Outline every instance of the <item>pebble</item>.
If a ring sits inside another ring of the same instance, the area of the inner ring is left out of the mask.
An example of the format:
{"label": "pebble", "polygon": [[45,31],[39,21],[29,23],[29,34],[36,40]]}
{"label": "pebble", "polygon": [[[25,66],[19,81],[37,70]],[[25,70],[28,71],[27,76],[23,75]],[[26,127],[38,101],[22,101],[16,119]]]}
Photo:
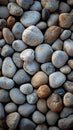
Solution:
{"label": "pebble", "polygon": [[25,10],[28,10],[33,3],[33,0],[29,1],[31,0],[23,1],[25,0],[16,0],[17,4]]}
{"label": "pebble", "polygon": [[45,99],[39,99],[37,102],[37,109],[41,112],[45,114],[48,110],[47,103]]}
{"label": "pebble", "polygon": [[72,114],[73,114],[73,108],[72,107],[70,108],[68,107],[64,107],[61,112],[60,115],[61,118],[65,118]]}
{"label": "pebble", "polygon": [[14,81],[11,79],[3,76],[1,77],[0,78],[0,88],[8,90],[14,87]]}
{"label": "pebble", "polygon": [[25,129],[30,130],[34,130],[36,126],[35,123],[30,120],[31,119],[26,118],[22,118],[20,121],[20,122],[19,126],[20,130],[25,130],[23,129],[27,130]]}
{"label": "pebble", "polygon": [[58,121],[58,125],[61,130],[63,129],[64,130],[68,130],[73,127],[73,115],[71,115],[66,118],[61,119]]}
{"label": "pebble", "polygon": [[7,20],[7,26],[8,28],[12,28],[16,21],[15,17],[11,16],[9,16]]}
{"label": "pebble", "polygon": [[47,130],[47,126],[44,124],[40,124],[39,126],[38,124],[35,130]]}
{"label": "pebble", "polygon": [[42,33],[36,26],[33,25],[24,30],[23,34],[22,35],[22,39],[24,42],[25,43],[30,46],[34,46],[33,47],[38,45],[42,43],[44,38],[43,34]]}
{"label": "pebble", "polygon": [[0,19],[0,27],[1,31],[5,26],[6,28],[6,20],[4,19]]}
{"label": "pebble", "polygon": [[2,59],[0,57],[0,70],[2,67]]}
{"label": "pebble", "polygon": [[60,130],[58,127],[52,126],[51,127],[50,126],[48,130]]}
{"label": "pebble", "polygon": [[13,27],[12,30],[13,33],[16,39],[21,39],[22,38],[22,34],[25,28],[24,27],[20,22],[16,22]]}
{"label": "pebble", "polygon": [[17,111],[17,105],[15,103],[11,102],[10,102],[6,104],[5,107],[5,111],[8,113],[12,113]]}
{"label": "pebble", "polygon": [[23,9],[15,3],[11,2],[8,4],[8,10],[11,15],[19,17],[20,16],[23,14]]}
{"label": "pebble", "polygon": [[71,81],[73,81],[73,71],[72,71],[67,75],[67,79]]}
{"label": "pebble", "polygon": [[2,18],[6,19],[9,15],[9,13],[7,7],[3,6],[0,6],[0,18]]}
{"label": "pebble", "polygon": [[33,61],[35,57],[34,50],[30,48],[29,49],[25,49],[25,50],[21,52],[20,56],[21,60],[23,60],[25,62],[32,62]]}
{"label": "pebble", "polygon": [[20,118],[20,116],[18,112],[15,112],[8,114],[6,120],[6,122],[9,128],[12,129],[16,129],[17,126],[19,122]]}
{"label": "pebble", "polygon": [[30,7],[30,10],[37,11],[41,11],[42,7],[40,2],[38,1],[34,1],[33,5]]}
{"label": "pebble", "polygon": [[53,50],[57,51],[58,50],[62,50],[63,46],[63,41],[62,40],[58,38],[52,45]]}
{"label": "pebble", "polygon": [[2,37],[2,31],[0,31],[0,40]]}
{"label": "pebble", "polygon": [[69,30],[64,30],[60,36],[61,40],[65,40],[69,38],[71,34],[71,31]]}
{"label": "pebble", "polygon": [[66,76],[62,73],[58,71],[55,72],[51,74],[50,73],[49,79],[49,83],[51,88],[57,88],[61,86],[65,81],[66,80]]}
{"label": "pebble", "polygon": [[36,111],[32,114],[32,120],[37,124],[41,124],[45,122],[45,118],[44,114],[40,113],[42,112]]}
{"label": "pebble", "polygon": [[67,0],[67,3],[72,6],[73,6],[73,0]]}
{"label": "pebble", "polygon": [[1,2],[0,0],[0,5],[7,5],[8,4],[8,0],[2,0]]}
{"label": "pebble", "polygon": [[71,72],[71,68],[67,65],[66,65],[62,67],[61,66],[60,71],[64,74],[69,74]]}
{"label": "pebble", "polygon": [[32,83],[33,87],[37,88],[44,84],[47,84],[48,82],[48,76],[42,71],[37,72],[34,76],[33,76],[31,80],[31,85]]}
{"label": "pebble", "polygon": [[73,40],[73,32],[71,35],[71,39]]}
{"label": "pebble", "polygon": [[58,13],[54,13],[52,14],[51,14],[49,18],[47,23],[49,28],[51,26],[57,25],[59,17],[59,14]]}
{"label": "pebble", "polygon": [[18,68],[21,68],[23,65],[23,63],[21,59],[20,58],[20,53],[16,52],[15,52],[12,57],[12,59],[15,64]]}
{"label": "pebble", "polygon": [[11,58],[12,57],[6,57],[3,62],[2,68],[2,72],[4,76],[11,78],[13,77],[16,71],[16,67]]}
{"label": "pebble", "polygon": [[[37,11],[25,11],[20,20],[22,24],[26,27],[28,27],[32,25],[36,25],[34,24],[38,23],[39,19],[40,21],[41,16],[39,12]],[[34,17],[33,18],[33,16],[34,16]]]}
{"label": "pebble", "polygon": [[30,77],[23,69],[19,69],[15,74],[13,78],[13,79],[16,83],[20,85],[24,83],[30,82]]}
{"label": "pebble", "polygon": [[7,28],[3,28],[3,36],[6,42],[6,43],[11,44],[12,44],[13,40],[14,42],[14,37],[11,31],[9,31],[11,30]]}
{"label": "pebble", "polygon": [[73,93],[73,82],[69,81],[66,81],[64,84],[64,89],[69,92]]}
{"label": "pebble", "polygon": [[60,87],[60,88],[54,90],[54,94],[55,93],[63,97],[65,93],[65,90],[64,89]]}
{"label": "pebble", "polygon": [[61,2],[59,6],[59,12],[62,13],[67,13],[71,10],[70,6],[66,3],[65,2]]}
{"label": "pebble", "polygon": [[23,94],[27,94],[27,95],[32,93],[33,91],[33,86],[29,83],[25,83],[27,84],[24,84],[20,86],[20,90]]}
{"label": "pebble", "polygon": [[5,40],[4,39],[0,39],[0,47],[3,47],[5,44]]}
{"label": "pebble", "polygon": [[6,103],[10,101],[10,99],[8,91],[4,90],[5,89],[0,89],[0,102],[2,103]]}
{"label": "pebble", "polygon": [[18,88],[14,88],[12,89],[11,89],[9,94],[12,101],[16,104],[23,104],[25,101],[25,97]]}
{"label": "pebble", "polygon": [[59,4],[59,1],[57,0],[46,0],[48,1],[44,0],[41,0],[41,3],[43,7],[47,9],[51,12],[55,12],[58,8]]}
{"label": "pebble", "polygon": [[27,48],[27,45],[25,43],[24,44],[22,40],[15,40],[14,42],[13,40],[12,46],[15,51],[20,52],[21,52]]}
{"label": "pebble", "polygon": [[38,45],[35,49],[35,55],[36,61],[40,63],[44,63],[50,61],[53,51],[51,46],[45,43],[45,44]]}
{"label": "pebble", "polygon": [[48,111],[46,115],[46,119],[49,126],[50,124],[52,126],[56,124],[59,118],[59,115],[57,113],[50,111]]}
{"label": "pebble", "polygon": [[38,97],[36,92],[35,89],[32,93],[27,95],[26,98],[28,103],[30,104],[34,104],[38,101]]}
{"label": "pebble", "polygon": [[68,60],[68,64],[71,69],[73,69],[73,59],[69,59],[71,60]]}
{"label": "pebble", "polygon": [[47,25],[46,22],[42,21],[40,22],[36,25],[40,30],[42,30],[46,29]]}
{"label": "pebble", "polygon": [[72,107],[73,105],[73,94],[69,92],[65,93],[65,94],[63,98],[63,102],[66,107]]}
{"label": "pebble", "polygon": [[55,42],[55,39],[56,41],[61,32],[61,28],[57,26],[52,26],[50,27],[46,30],[44,37],[45,38],[45,42],[46,42],[50,44],[53,44],[51,43]]}
{"label": "pebble", "polygon": [[66,52],[69,56],[73,56],[73,41],[70,39],[68,39],[64,41],[64,49],[63,47],[64,51],[66,51]]}
{"label": "pebble", "polygon": [[13,48],[9,45],[4,45],[1,51],[1,56],[6,57],[11,56],[14,52]]}
{"label": "pebble", "polygon": [[1,102],[0,105],[0,120],[1,120],[5,117],[5,113],[3,104]]}
{"label": "pebble", "polygon": [[72,23],[72,15],[71,17],[70,13],[61,13],[59,16],[59,23],[60,27],[64,28],[68,28],[71,27]]}
{"label": "pebble", "polygon": [[61,98],[58,94],[52,93],[51,95],[47,100],[47,105],[49,109],[53,112],[57,112],[56,113],[61,111],[63,107],[62,103],[62,99]]}
{"label": "pebble", "polygon": [[44,8],[42,10],[42,20],[47,21],[50,15],[50,13],[48,9]]}
{"label": "pebble", "polygon": [[36,107],[35,105],[31,105],[31,104],[26,103],[22,105],[19,105],[18,110],[19,114],[24,117],[28,117],[35,111]]}
{"label": "pebble", "polygon": [[67,61],[68,60],[68,56],[66,52],[59,50],[55,51],[52,55],[52,62],[55,67],[58,68],[62,67]]}
{"label": "pebble", "polygon": [[24,62],[23,65],[23,69],[30,75],[34,75],[37,71],[38,73],[40,66],[39,68],[39,64],[35,61],[31,61],[33,62]]}
{"label": "pebble", "polygon": [[43,98],[43,99],[48,97],[51,93],[51,91],[48,85],[41,85],[37,90],[37,94],[39,98]]}

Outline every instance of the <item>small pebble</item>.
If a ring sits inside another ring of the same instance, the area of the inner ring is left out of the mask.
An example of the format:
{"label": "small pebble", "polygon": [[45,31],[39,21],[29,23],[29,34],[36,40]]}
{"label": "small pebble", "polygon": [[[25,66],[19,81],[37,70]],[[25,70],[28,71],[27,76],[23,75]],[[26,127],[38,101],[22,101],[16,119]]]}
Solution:
{"label": "small pebble", "polygon": [[9,16],[7,20],[7,26],[8,28],[12,28],[16,21],[15,17],[11,16]]}
{"label": "small pebble", "polygon": [[58,50],[62,50],[63,46],[63,41],[62,40],[58,38],[52,45],[53,50],[57,51]]}
{"label": "small pebble", "polygon": [[65,2],[61,2],[59,8],[59,12],[62,13],[67,13],[71,10],[70,6],[66,3]]}
{"label": "small pebble", "polygon": [[47,126],[44,124],[40,124],[39,126],[38,124],[35,130],[47,130]]}
{"label": "small pebble", "polygon": [[68,107],[64,107],[61,112],[60,115],[61,118],[65,118],[72,114],[73,114],[73,108],[72,107],[70,108]]}
{"label": "small pebble", "polygon": [[73,6],[73,0],[67,0],[67,3],[72,6]]}
{"label": "small pebble", "polygon": [[42,20],[47,21],[50,15],[50,13],[48,9],[44,8],[42,10]]}
{"label": "small pebble", "polygon": [[0,120],[1,120],[5,117],[5,113],[3,104],[1,102],[0,105]]}
{"label": "small pebble", "polygon": [[62,67],[61,66],[60,71],[64,74],[69,74],[71,72],[71,68],[67,65],[66,65]]}
{"label": "small pebble", "polygon": [[70,39],[68,39],[64,41],[64,49],[63,47],[64,51],[66,51],[66,52],[69,56],[73,56],[73,41]]}
{"label": "small pebble", "polygon": [[30,7],[30,10],[39,11],[41,11],[42,7],[40,2],[38,1],[34,1],[33,5]]}
{"label": "small pebble", "polygon": [[0,89],[0,102],[2,103],[6,103],[10,101],[10,99],[8,91],[3,89]]}
{"label": "small pebble", "polygon": [[50,126],[48,130],[60,130],[58,127],[52,126],[51,127]]}
{"label": "small pebble", "polygon": [[12,102],[10,102],[6,104],[5,107],[5,111],[8,113],[12,113],[17,111],[17,105]]}
{"label": "small pebble", "polygon": [[65,93],[65,94],[63,98],[63,102],[66,107],[72,107],[73,105],[73,94],[69,92]]}
{"label": "small pebble", "polygon": [[36,25],[40,30],[42,30],[46,29],[47,25],[46,22],[42,21],[40,22]]}
{"label": "small pebble", "polygon": [[69,59],[71,60],[68,60],[68,64],[71,69],[73,69],[73,59]]}
{"label": "small pebble", "polygon": [[3,47],[5,44],[5,40],[4,39],[0,39],[0,47]]}
{"label": "small pebble", "polygon": [[6,27],[6,20],[4,19],[0,19],[0,29],[4,29],[2,28]]}
{"label": "small pebble", "polygon": [[64,84],[64,89],[69,92],[73,93],[73,82],[69,81],[66,81]]}
{"label": "small pebble", "polygon": [[69,38],[71,34],[71,31],[69,30],[64,30],[60,36],[61,40],[65,40]]}
{"label": "small pebble", "polygon": [[9,12],[7,8],[8,7],[2,6],[0,6],[0,18],[4,18],[4,19],[8,17],[9,16]]}

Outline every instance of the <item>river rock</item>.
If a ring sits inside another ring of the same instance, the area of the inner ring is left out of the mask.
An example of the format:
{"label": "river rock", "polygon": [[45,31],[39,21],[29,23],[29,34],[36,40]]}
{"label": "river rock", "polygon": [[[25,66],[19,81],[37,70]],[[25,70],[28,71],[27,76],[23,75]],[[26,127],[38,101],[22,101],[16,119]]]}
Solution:
{"label": "river rock", "polygon": [[63,47],[64,51],[66,51],[66,52],[69,56],[73,56],[73,41],[70,39],[68,39],[64,41],[64,49]]}
{"label": "river rock", "polygon": [[17,105],[12,102],[10,102],[6,104],[5,107],[5,111],[8,113],[12,113],[16,111],[17,111]]}
{"label": "river rock", "polygon": [[62,67],[61,66],[60,71],[64,74],[69,74],[71,72],[71,68],[67,65],[66,65]]}
{"label": "river rock", "polygon": [[58,38],[52,45],[53,50],[57,51],[58,50],[62,50],[63,46],[63,41],[62,40]]}
{"label": "river rock", "polygon": [[2,120],[5,116],[4,107],[2,103],[0,103],[0,120]]}
{"label": "river rock", "polygon": [[48,25],[48,27],[55,25],[57,25],[58,21],[59,15],[58,13],[53,13],[55,14],[51,14],[49,18],[47,23]]}
{"label": "river rock", "polygon": [[69,12],[71,8],[70,8],[69,4],[65,3],[66,2],[61,2],[59,8],[59,12],[62,13],[68,13]]}
{"label": "river rock", "polygon": [[8,28],[12,28],[16,21],[15,17],[11,16],[9,16],[7,20],[7,26]]}
{"label": "river rock", "polygon": [[42,30],[46,29],[47,25],[46,22],[42,21],[40,22],[36,25],[40,30]]}
{"label": "river rock", "polygon": [[44,8],[42,10],[42,20],[47,21],[50,15],[50,13],[48,9]]}
{"label": "river rock", "polygon": [[40,124],[39,126],[38,124],[35,130],[47,130],[47,128],[46,124]]}
{"label": "river rock", "polygon": [[73,94],[69,92],[65,93],[65,94],[63,98],[63,102],[66,107],[72,107],[73,105]]}
{"label": "river rock", "polygon": [[4,19],[0,19],[0,29],[4,29],[2,28],[6,27],[6,20]]}
{"label": "river rock", "polygon": [[71,60],[68,60],[68,64],[72,70],[73,68],[73,59],[69,59]]}
{"label": "river rock", "polygon": [[73,6],[73,1],[71,0],[67,0],[67,3],[72,6]]}
{"label": "river rock", "polygon": [[69,30],[64,30],[60,36],[61,40],[65,40],[69,38],[71,34],[71,31]]}
{"label": "river rock", "polygon": [[68,107],[64,107],[61,112],[60,115],[61,118],[65,118],[72,114],[73,114],[73,108],[72,107],[70,108]]}
{"label": "river rock", "polygon": [[35,0],[33,4],[30,8],[30,10],[39,11],[41,11],[42,7],[40,2],[36,0],[36,2]]}
{"label": "river rock", "polygon": [[65,91],[66,90],[69,92],[73,93],[73,82],[69,81],[66,81],[64,84]]}
{"label": "river rock", "polygon": [[7,8],[8,7],[2,6],[0,6],[0,18],[4,18],[4,19],[8,17],[9,16],[9,12]]}
{"label": "river rock", "polygon": [[71,81],[73,81],[73,71],[72,71],[67,75],[67,79]]}
{"label": "river rock", "polygon": [[51,127],[50,126],[48,130],[60,130],[58,127],[52,126]]}
{"label": "river rock", "polygon": [[6,103],[10,101],[10,99],[8,91],[4,90],[5,89],[0,89],[0,102],[2,103]]}
{"label": "river rock", "polygon": [[5,44],[5,40],[4,39],[0,39],[0,47],[3,47]]}

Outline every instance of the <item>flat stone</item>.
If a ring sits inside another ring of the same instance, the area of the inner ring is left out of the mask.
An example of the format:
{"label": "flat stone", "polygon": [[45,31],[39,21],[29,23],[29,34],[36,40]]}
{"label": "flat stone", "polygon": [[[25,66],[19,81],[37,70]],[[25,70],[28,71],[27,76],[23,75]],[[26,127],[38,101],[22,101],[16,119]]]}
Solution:
{"label": "flat stone", "polygon": [[53,50],[57,51],[58,50],[62,50],[63,46],[63,41],[62,40],[58,38],[52,45]]}
{"label": "flat stone", "polygon": [[2,103],[0,103],[0,120],[4,119],[5,117],[4,107]]}
{"label": "flat stone", "polygon": [[40,21],[42,22],[39,22],[36,26],[41,30],[42,30],[46,29],[47,25],[46,22]]}
{"label": "flat stone", "polygon": [[60,114],[61,119],[62,118],[65,118],[72,114],[73,114],[73,108],[71,107],[72,108],[66,107],[64,107]]}
{"label": "flat stone", "polygon": [[64,30],[60,36],[61,40],[64,40],[68,39],[71,35],[71,31],[69,30]]}
{"label": "flat stone", "polygon": [[5,44],[5,40],[4,39],[0,39],[0,47],[3,47]]}
{"label": "flat stone", "polygon": [[73,41],[70,39],[68,39],[64,41],[64,49],[63,47],[64,51],[66,51],[66,52],[69,56],[73,56]]}
{"label": "flat stone", "polygon": [[71,72],[71,68],[67,65],[66,65],[62,67],[61,66],[60,71],[64,74],[69,74]]}
{"label": "flat stone", "polygon": [[65,94],[63,98],[63,102],[66,107],[72,107],[73,105],[73,94],[69,92],[65,93]]}
{"label": "flat stone", "polygon": [[8,113],[12,113],[17,111],[17,105],[12,102],[10,102],[6,104],[5,107],[5,111]]}
{"label": "flat stone", "polygon": [[6,103],[10,101],[10,99],[8,91],[4,90],[5,89],[0,89],[0,102],[2,103]]}
{"label": "flat stone", "polygon": [[9,13],[7,7],[4,6],[0,6],[0,18],[4,18],[4,19],[8,17],[9,15]]}

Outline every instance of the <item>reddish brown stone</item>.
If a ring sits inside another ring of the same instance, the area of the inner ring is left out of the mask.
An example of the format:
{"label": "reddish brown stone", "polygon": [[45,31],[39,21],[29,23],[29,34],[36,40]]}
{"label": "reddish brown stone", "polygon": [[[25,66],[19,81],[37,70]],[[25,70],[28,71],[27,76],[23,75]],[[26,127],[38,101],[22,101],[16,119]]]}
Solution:
{"label": "reddish brown stone", "polygon": [[15,19],[13,16],[9,16],[7,20],[7,27],[12,28],[15,23],[16,20]]}

